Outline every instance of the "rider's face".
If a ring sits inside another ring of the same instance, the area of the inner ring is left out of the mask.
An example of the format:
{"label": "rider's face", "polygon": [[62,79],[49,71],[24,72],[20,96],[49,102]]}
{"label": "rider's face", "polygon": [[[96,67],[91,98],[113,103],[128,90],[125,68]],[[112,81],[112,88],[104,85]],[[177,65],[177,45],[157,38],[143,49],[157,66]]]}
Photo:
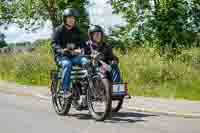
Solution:
{"label": "rider's face", "polygon": [[102,41],[102,33],[100,32],[94,32],[93,36],[93,40],[97,42],[97,43]]}
{"label": "rider's face", "polygon": [[75,17],[73,16],[68,16],[70,17],[66,17],[66,24],[72,27],[75,25]]}

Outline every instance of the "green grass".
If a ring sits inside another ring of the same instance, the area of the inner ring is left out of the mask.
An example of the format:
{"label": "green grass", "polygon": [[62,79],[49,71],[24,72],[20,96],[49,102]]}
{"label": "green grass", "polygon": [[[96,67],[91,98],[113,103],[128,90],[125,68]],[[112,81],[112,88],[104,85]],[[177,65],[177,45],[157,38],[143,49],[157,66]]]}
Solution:
{"label": "green grass", "polygon": [[[129,85],[129,91],[131,95],[148,96],[158,97],[171,98],[177,98],[195,100],[200,100],[200,77],[199,79],[200,71],[200,49],[196,49],[184,50],[182,55],[176,57],[175,61],[169,61],[166,59],[159,57],[155,51],[154,53],[154,49],[136,48],[130,50],[129,54],[120,57],[120,66],[124,80],[128,81]],[[118,51],[115,52],[119,55],[121,53]]]}
{"label": "green grass", "polygon": [[49,71],[52,66],[55,66],[52,59],[53,59],[52,55],[50,51],[50,47],[48,41],[47,44],[42,45],[44,46],[41,46],[35,51],[31,53],[23,53],[4,55],[0,55],[0,79],[5,80],[14,80],[19,83],[25,84],[38,85],[48,85],[49,83],[49,78],[50,74]]}
{"label": "green grass", "polygon": [[[129,92],[131,95],[146,96],[160,97],[169,98],[177,98],[195,100],[200,100],[200,77],[199,79],[200,71],[200,49],[195,49],[183,50],[183,54],[180,55],[175,58],[175,61],[170,61],[164,58],[159,57],[153,48],[134,48],[130,50],[128,55],[120,55],[120,50],[115,50],[115,52],[120,58],[120,67],[123,79],[128,82],[129,88]],[[49,85],[49,72],[51,67],[56,67],[53,61],[53,57],[50,51],[50,47],[49,42],[44,42],[46,43],[37,48],[37,50],[31,53],[22,53],[7,55],[0,55],[0,79],[5,80],[14,80],[19,83],[23,84],[40,85]]]}

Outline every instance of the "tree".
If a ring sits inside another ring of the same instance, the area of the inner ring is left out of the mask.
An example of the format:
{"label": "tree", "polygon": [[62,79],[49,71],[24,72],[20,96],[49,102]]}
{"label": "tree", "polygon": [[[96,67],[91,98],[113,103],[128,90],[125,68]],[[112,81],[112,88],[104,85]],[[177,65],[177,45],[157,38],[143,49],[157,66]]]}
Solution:
{"label": "tree", "polygon": [[142,42],[144,46],[152,46],[160,49],[162,55],[168,51],[173,52],[177,51],[177,49],[185,47],[189,48],[190,47],[194,47],[198,46],[199,42],[200,24],[200,0],[189,0],[191,1],[185,0],[112,0],[110,3],[114,9],[114,13],[120,14],[124,17],[127,22],[127,24],[122,32],[129,34],[125,34],[120,38],[125,38],[125,40],[132,37],[132,43],[136,40]]}
{"label": "tree", "polygon": [[1,33],[0,34],[0,48],[6,47],[7,45],[7,43],[5,41],[5,35]]}
{"label": "tree", "polygon": [[21,28],[23,27],[28,30],[33,29],[31,30],[35,30],[42,26],[47,19],[51,20],[53,28],[53,31],[62,21],[62,12],[65,8],[69,7],[73,7],[78,9],[80,13],[81,16],[79,20],[81,27],[85,31],[89,22],[88,14],[86,13],[85,6],[89,2],[86,0],[1,0],[0,5],[0,24],[9,23],[15,23],[19,24]]}

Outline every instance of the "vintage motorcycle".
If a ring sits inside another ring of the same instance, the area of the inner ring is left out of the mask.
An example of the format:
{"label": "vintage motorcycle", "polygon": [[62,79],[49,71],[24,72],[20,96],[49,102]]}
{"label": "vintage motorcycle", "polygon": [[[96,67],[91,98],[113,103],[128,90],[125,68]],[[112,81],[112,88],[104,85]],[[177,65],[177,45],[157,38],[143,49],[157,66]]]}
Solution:
{"label": "vintage motorcycle", "polygon": [[[90,113],[93,118],[98,121],[102,121],[109,117],[111,112],[118,112],[122,106],[124,97],[127,95],[127,83],[112,83],[107,73],[110,71],[110,66],[104,62],[100,58],[98,58],[102,56],[99,52],[96,57],[87,56],[85,55],[81,55],[87,57],[90,61],[90,63],[84,66],[73,66],[71,74],[71,86],[70,91],[72,92],[72,96],[68,98],[64,98],[63,93],[61,77],[62,73],[62,66],[58,65],[56,69],[50,71],[51,78],[50,91],[51,89],[53,107],[58,115],[67,115],[72,105],[73,105],[75,109],[79,110],[79,111],[87,109]],[[118,101],[116,106],[112,107],[112,100]]]}

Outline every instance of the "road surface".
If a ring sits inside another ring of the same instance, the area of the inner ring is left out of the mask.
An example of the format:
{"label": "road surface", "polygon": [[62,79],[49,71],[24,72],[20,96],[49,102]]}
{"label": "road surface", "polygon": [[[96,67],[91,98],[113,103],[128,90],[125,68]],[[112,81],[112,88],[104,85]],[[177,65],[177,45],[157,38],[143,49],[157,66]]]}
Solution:
{"label": "road surface", "polygon": [[3,133],[200,133],[200,119],[182,118],[181,117],[163,116],[154,114],[150,114],[139,112],[135,112],[131,110],[122,109],[120,113],[113,114],[112,118],[103,122],[96,122],[88,115],[88,111],[78,112],[71,108],[69,116],[65,116],[63,117],[56,115],[50,102],[51,101],[43,100],[29,96],[18,96],[9,94],[5,94],[0,92],[0,132]]}

